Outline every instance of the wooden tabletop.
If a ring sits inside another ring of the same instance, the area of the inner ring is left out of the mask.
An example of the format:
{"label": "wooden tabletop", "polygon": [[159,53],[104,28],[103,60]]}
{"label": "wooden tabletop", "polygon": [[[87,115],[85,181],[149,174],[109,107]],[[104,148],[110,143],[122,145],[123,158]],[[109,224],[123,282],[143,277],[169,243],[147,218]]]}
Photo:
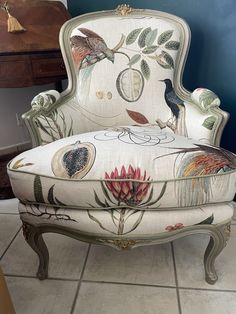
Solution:
{"label": "wooden tabletop", "polygon": [[59,45],[58,38],[60,29],[63,23],[67,21],[70,17],[69,13],[63,4],[59,1],[22,0],[9,0],[8,3],[10,7],[10,12],[12,16],[16,17],[21,24],[26,28],[26,32],[20,33],[8,33],[7,28],[7,15],[4,10],[0,10],[0,55],[6,55],[18,53],[47,51],[59,49]]}

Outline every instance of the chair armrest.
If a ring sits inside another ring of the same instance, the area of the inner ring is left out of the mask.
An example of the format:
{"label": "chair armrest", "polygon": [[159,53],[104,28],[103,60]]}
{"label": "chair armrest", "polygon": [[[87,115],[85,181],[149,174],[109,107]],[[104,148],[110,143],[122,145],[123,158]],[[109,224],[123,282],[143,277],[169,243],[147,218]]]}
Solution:
{"label": "chair armrest", "polygon": [[222,133],[225,126],[229,117],[229,114],[219,108],[221,102],[219,98],[215,93],[208,89],[204,88],[196,88],[192,93],[188,92],[187,97],[183,97],[185,101],[187,112],[187,116],[188,118],[186,122],[187,126],[187,132],[189,137],[214,145],[219,146]]}
{"label": "chair armrest", "polygon": [[50,108],[52,106],[58,101],[60,97],[60,93],[55,90],[47,90],[49,91],[42,92],[35,96],[31,102],[32,109],[36,110],[37,111],[48,111]]}
{"label": "chair armrest", "polygon": [[214,107],[219,107],[221,103],[221,102],[219,98],[215,93],[208,89],[204,88],[196,88],[191,94],[191,98],[194,103],[204,112],[206,112],[210,109]]}
{"label": "chair armrest", "polygon": [[32,109],[25,113],[22,117],[28,129],[31,136],[33,146],[43,145],[65,137],[73,134],[73,115],[70,111],[70,104],[74,100],[65,93],[60,94],[55,90],[48,90],[40,93],[34,97],[31,103]]}

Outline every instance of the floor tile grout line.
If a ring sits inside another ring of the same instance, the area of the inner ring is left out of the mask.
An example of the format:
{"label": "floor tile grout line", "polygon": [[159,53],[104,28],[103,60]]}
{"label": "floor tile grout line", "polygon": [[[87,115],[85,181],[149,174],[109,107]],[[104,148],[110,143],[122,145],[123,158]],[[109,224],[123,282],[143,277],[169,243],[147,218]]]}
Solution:
{"label": "floor tile grout line", "polygon": [[171,249],[173,264],[175,280],[176,288],[177,299],[178,307],[179,314],[182,314],[181,302],[180,297],[178,281],[177,270],[175,257],[174,250],[174,245],[172,240],[171,245]]}
{"label": "floor tile grout line", "polygon": [[4,212],[0,212],[0,215],[18,215],[19,217],[19,213],[14,213]]}
{"label": "floor tile grout line", "polygon": [[[20,275],[14,274],[4,273],[4,276],[7,277],[19,278],[32,279],[38,279],[37,276],[29,275]],[[78,279],[65,278],[55,277],[49,277],[45,280],[49,280],[66,281],[77,282],[79,281],[79,277]]]}
{"label": "floor tile grout line", "polygon": [[[83,280],[84,283],[92,283],[101,284],[122,285],[126,285],[148,287],[152,287],[176,289],[176,286],[161,285],[136,283],[119,282],[107,281]],[[187,287],[178,287],[179,290],[193,290],[208,291],[227,292],[231,292],[236,293],[236,290],[224,289],[199,288]]]}
{"label": "floor tile grout line", "polygon": [[21,229],[22,229],[22,225],[13,237],[9,244],[8,244],[6,248],[0,257],[0,262],[4,256],[11,245],[15,239],[18,235]]}
{"label": "floor tile grout line", "polygon": [[135,286],[147,287],[160,288],[165,288],[176,289],[176,286],[161,285],[149,284],[141,283],[137,283],[119,282],[107,281],[89,280],[84,280],[81,282],[86,283],[104,284],[116,285],[120,285]]}
{"label": "floor tile grout line", "polygon": [[72,305],[71,309],[70,314],[73,314],[75,309],[75,307],[79,293],[83,278],[83,277],[85,270],[88,259],[89,253],[91,248],[91,244],[89,244],[87,252],[84,263],[80,278],[78,282],[78,284],[75,295]]}
{"label": "floor tile grout line", "polygon": [[[136,283],[119,282],[105,281],[86,280],[82,280],[82,283],[102,284],[119,285],[135,286],[148,287],[159,288],[172,289],[176,289],[176,286],[170,286],[160,285]],[[224,289],[196,288],[198,287],[192,288],[194,287],[178,287],[180,291],[181,290],[186,290],[203,291],[208,292],[206,291],[215,292],[232,293],[236,293],[236,290]],[[5,273],[4,276],[7,277],[19,278],[32,279],[39,279],[35,276],[29,276],[31,275],[26,276],[22,275],[10,274]],[[54,280],[61,281],[74,282],[78,282],[79,279],[61,278],[54,277],[50,277],[45,280]]]}
{"label": "floor tile grout line", "polygon": [[210,289],[206,288],[199,288],[195,287],[197,288],[189,287],[179,287],[179,290],[188,290],[203,291],[208,292],[206,291],[215,292],[220,292],[229,293],[233,292],[231,293],[236,293],[236,290],[224,289],[214,289],[208,288]]}

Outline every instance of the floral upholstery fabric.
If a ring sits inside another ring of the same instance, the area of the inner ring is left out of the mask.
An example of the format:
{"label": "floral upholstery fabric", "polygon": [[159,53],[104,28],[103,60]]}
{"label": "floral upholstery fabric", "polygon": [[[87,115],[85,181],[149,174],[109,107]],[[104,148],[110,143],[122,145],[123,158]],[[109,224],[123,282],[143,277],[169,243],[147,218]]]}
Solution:
{"label": "floral upholstery fabric", "polygon": [[141,210],[168,210],[172,208],[186,208],[209,204],[231,202],[235,193],[236,171],[236,156],[228,151],[171,133],[165,132],[157,127],[126,126],[76,135],[56,141],[47,145],[38,147],[23,153],[12,160],[8,170],[14,192],[17,198],[26,204],[36,203],[69,208],[96,210],[118,208],[116,209],[127,208]]}
{"label": "floral upholstery fabric", "polygon": [[174,231],[189,226],[204,224],[217,224],[231,219],[233,215],[233,206],[230,204],[210,205],[193,208],[187,208],[183,210],[153,211],[154,210],[136,210],[127,208],[123,209],[115,209],[97,210],[91,209],[83,210],[79,210],[68,207],[64,208],[56,207],[51,207],[44,205],[27,205],[20,203],[19,207],[19,211],[22,219],[27,222],[35,225],[40,224],[51,224],[79,230],[81,234],[97,235],[102,236],[128,235],[142,237],[155,236],[155,234]]}
{"label": "floral upholstery fabric", "polygon": [[[163,123],[171,116],[164,98],[165,83],[160,81],[164,79],[173,80],[175,61],[179,53],[181,29],[167,20],[154,18],[124,18],[115,16],[107,18],[91,20],[81,23],[70,33],[70,41],[72,56],[77,82],[76,100],[80,116],[79,124],[84,132],[117,125],[128,125],[135,121],[137,123],[154,123],[159,118]],[[108,27],[112,27],[112,32],[107,32]]]}

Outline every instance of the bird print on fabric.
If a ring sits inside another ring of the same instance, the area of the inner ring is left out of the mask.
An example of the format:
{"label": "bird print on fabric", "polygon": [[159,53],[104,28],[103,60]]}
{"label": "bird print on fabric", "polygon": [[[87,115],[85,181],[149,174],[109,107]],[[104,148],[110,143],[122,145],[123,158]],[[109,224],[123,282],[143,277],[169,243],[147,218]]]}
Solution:
{"label": "bird print on fabric", "polygon": [[[176,170],[176,178],[193,178],[190,180],[183,180],[178,182],[177,195],[180,206],[190,206],[193,204],[202,204],[208,201],[212,193],[211,188],[215,181],[215,177],[210,175],[218,174],[232,171],[236,169],[236,155],[222,148],[200,144],[194,144],[195,147],[189,148],[176,148],[178,151],[158,157],[159,158],[170,155],[177,155],[180,161],[180,163]],[[219,185],[219,179],[217,185],[214,190],[224,189],[228,188],[225,182]]]}
{"label": "bird print on fabric", "polygon": [[114,63],[114,52],[108,48],[103,38],[94,32],[88,29],[84,28],[77,29],[85,36],[75,35],[70,38],[70,42],[72,50],[73,59],[78,68],[84,68],[93,64],[105,58]]}
{"label": "bird print on fabric", "polygon": [[185,121],[185,107],[182,100],[177,96],[172,85],[172,83],[170,79],[163,79],[165,80],[160,80],[160,81],[165,83],[165,89],[164,96],[167,106],[170,108],[172,116],[167,122],[164,122],[159,119],[156,121],[162,129],[163,127],[169,126],[174,132],[174,133],[185,136],[188,136]]}
{"label": "bird print on fabric", "polygon": [[[177,173],[178,177],[196,177],[196,178],[183,185],[179,192],[180,205],[184,206],[193,202],[201,204],[208,201],[210,197],[212,192],[211,188],[212,184],[211,183],[214,178],[207,176],[209,175],[222,173],[231,171],[236,169],[236,156],[229,152],[221,148],[198,144],[194,144],[197,146],[196,149],[186,149],[181,152],[191,152],[195,151],[196,153],[192,154],[188,154],[183,158],[180,166]],[[224,183],[222,186],[217,186],[215,190],[223,189],[227,189],[227,187]],[[181,199],[180,195],[186,196]]]}
{"label": "bird print on fabric", "polygon": [[183,163],[179,171],[179,176],[196,176],[214,174],[221,172],[225,172],[230,171],[236,169],[236,156],[233,154],[222,148],[200,144],[195,144],[196,148],[183,149],[181,152],[191,152],[196,151],[197,153],[186,157],[183,159]]}

